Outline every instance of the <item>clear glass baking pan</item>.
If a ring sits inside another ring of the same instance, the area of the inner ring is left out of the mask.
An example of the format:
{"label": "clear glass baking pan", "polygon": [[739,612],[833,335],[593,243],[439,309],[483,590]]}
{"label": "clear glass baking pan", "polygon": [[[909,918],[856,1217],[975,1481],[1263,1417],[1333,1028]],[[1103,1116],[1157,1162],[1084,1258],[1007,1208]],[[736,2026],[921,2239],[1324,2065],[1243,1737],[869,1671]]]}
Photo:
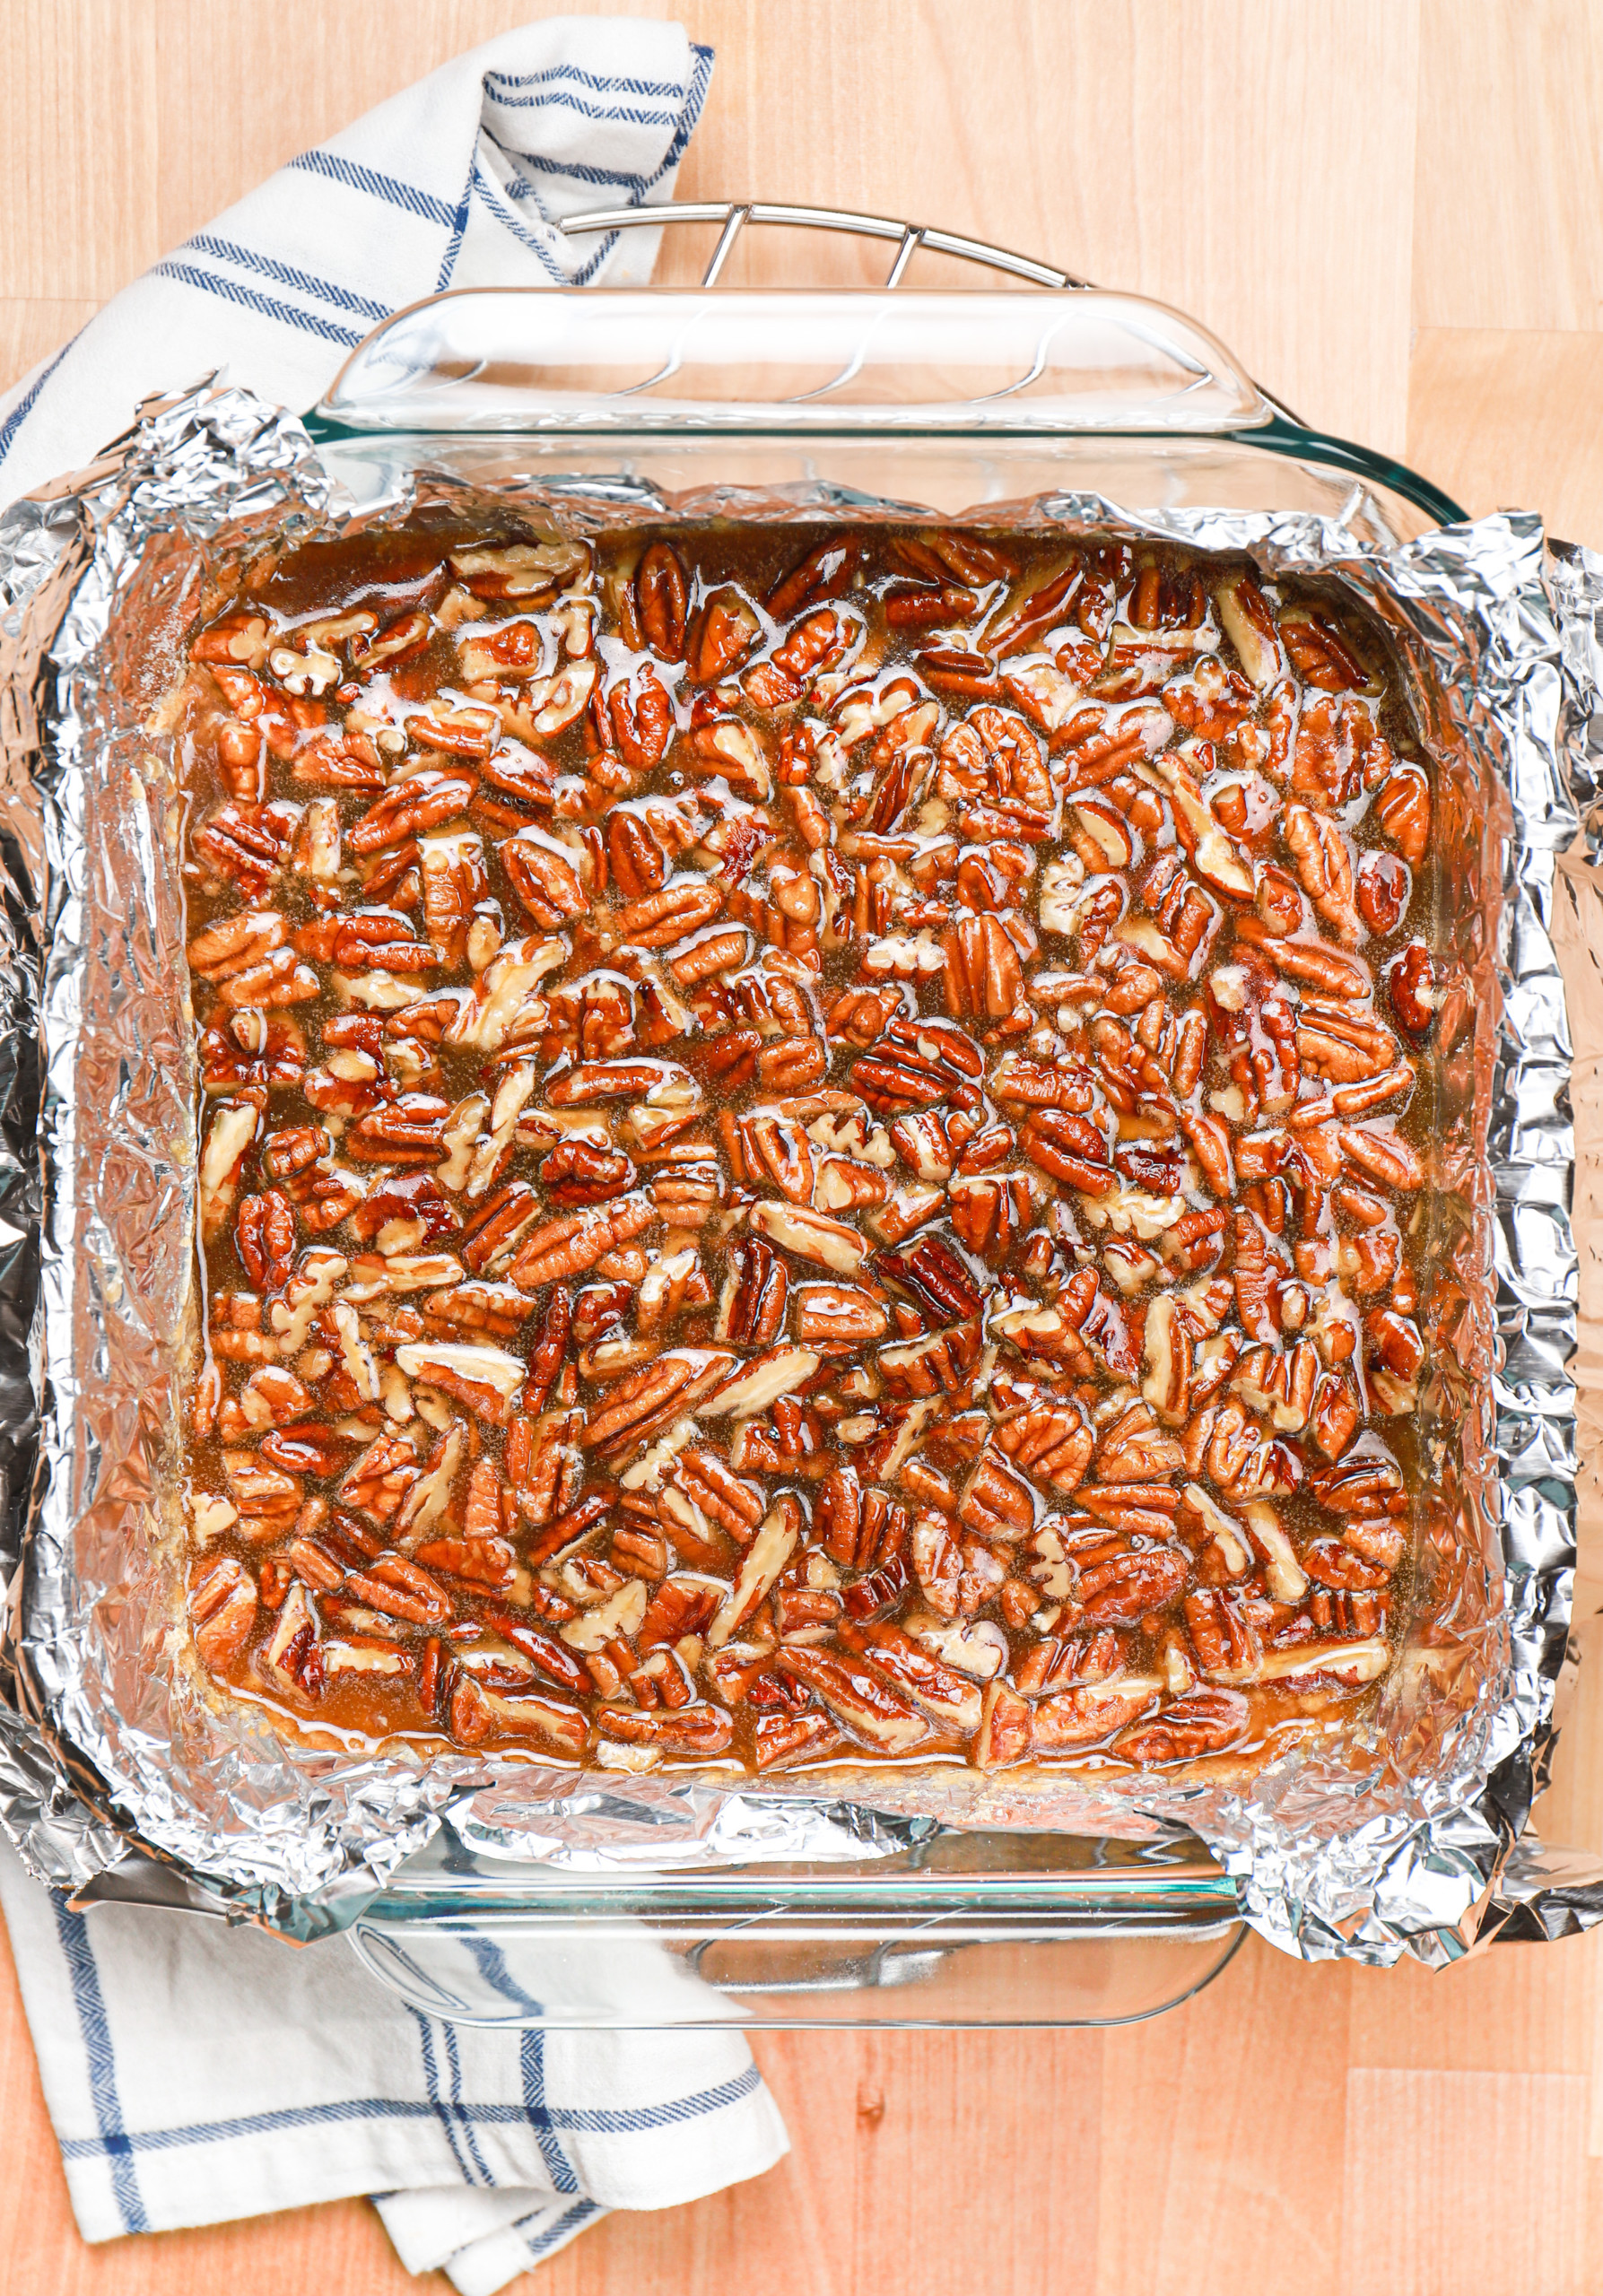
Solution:
{"label": "clear glass baking pan", "polygon": [[[1132,507],[1320,511],[1381,543],[1408,538],[1463,513],[1416,473],[1297,422],[1201,326],[1163,305],[1087,289],[1031,260],[883,219],[776,208],[710,206],[674,211],[670,219],[722,225],[706,282],[693,291],[469,290],[430,299],[389,318],[352,355],[309,424],[330,469],[359,501],[384,502],[418,469],[443,470],[478,486],[597,490],[643,504],[692,493],[785,495],[798,517],[827,518],[891,501],[949,517],[1070,489]],[[888,1859],[601,1873],[492,1857],[447,1831],[357,1918],[351,1942],[370,1970],[422,2011],[468,2022],[531,2026],[1092,2025],[1147,2016],[1183,2000],[1222,1970],[1242,1936],[1233,1886],[1198,1842],[1136,1843],[1063,1836],[941,1833]],[[713,280],[746,223],[800,221],[897,241],[891,279],[883,290],[713,292]],[[921,293],[899,284],[919,244],[969,257],[1033,284]],[[574,220],[569,230],[623,228],[628,212]]]}

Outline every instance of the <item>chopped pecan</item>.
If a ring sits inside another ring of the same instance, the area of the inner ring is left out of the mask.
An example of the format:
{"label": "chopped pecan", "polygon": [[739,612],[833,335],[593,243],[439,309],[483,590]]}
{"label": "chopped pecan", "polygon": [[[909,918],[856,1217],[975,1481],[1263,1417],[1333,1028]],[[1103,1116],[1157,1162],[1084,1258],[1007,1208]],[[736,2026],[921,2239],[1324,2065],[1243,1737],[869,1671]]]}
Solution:
{"label": "chopped pecan", "polygon": [[1015,1540],[1034,1527],[1037,1509],[1029,1483],[1011,1471],[1005,1459],[987,1450],[979,1458],[962,1493],[957,1510],[960,1521],[988,1539]]}
{"label": "chopped pecan", "polygon": [[1125,1551],[1092,1565],[1081,1574],[1075,1594],[1074,1608],[1076,1615],[1100,1624],[1130,1623],[1172,1602],[1187,1583],[1190,1570],[1185,1552],[1174,1546]]}
{"label": "chopped pecan", "polygon": [[797,1713],[762,1713],[756,1722],[754,1735],[755,1764],[760,1772],[830,1755],[846,1743],[839,1726],[829,1714],[816,1708]]}
{"label": "chopped pecan", "polygon": [[1029,1705],[1004,1683],[993,1682],[983,1693],[980,1722],[973,1743],[971,1757],[976,1767],[985,1770],[1011,1766],[1026,1758],[1032,1744],[1032,1716]]}
{"label": "chopped pecan", "polygon": [[969,1266],[937,1231],[929,1231],[902,1251],[884,1250],[875,1257],[875,1272],[888,1282],[913,1293],[941,1321],[959,1321],[975,1315],[983,1296]]}
{"label": "chopped pecan", "polygon": [[326,1682],[319,1622],[312,1600],[301,1582],[292,1584],[278,1611],[276,1622],[266,1648],[259,1654],[259,1662],[268,1680],[292,1696],[315,1701],[321,1697]]}
{"label": "chopped pecan", "polygon": [[626,900],[635,900],[661,890],[671,865],[670,852],[653,825],[649,813],[620,806],[609,818],[606,833],[609,865],[614,881]]}
{"label": "chopped pecan", "polygon": [[1111,1194],[1119,1184],[1103,1136],[1092,1121],[1064,1109],[1045,1107],[1029,1116],[1021,1129],[1020,1141],[1024,1153],[1040,1170],[1081,1191],[1096,1196]]}
{"label": "chopped pecan", "polygon": [[1108,1683],[1088,1683],[1043,1698],[1034,1704],[1031,1716],[1032,1745],[1040,1752],[1051,1752],[1093,1744],[1105,1739],[1153,1705],[1154,1692],[1152,1685],[1126,1679]]}
{"label": "chopped pecan", "polygon": [[428,1093],[404,1093],[368,1112],[354,1123],[344,1138],[347,1152],[360,1160],[396,1165],[431,1162],[440,1155],[451,1108],[448,1101]]}
{"label": "chopped pecan", "polygon": [[1382,1022],[1321,1000],[1305,996],[1300,1009],[1296,1039],[1298,1053],[1305,1071],[1340,1084],[1357,1083],[1381,1075],[1395,1060],[1398,1050],[1397,1039]]}
{"label": "chopped pecan", "polygon": [[[741,1546],[748,1544],[764,1514],[762,1485],[737,1477],[713,1452],[693,1450],[684,1454],[675,1466],[672,1483],[678,1497],[702,1519],[721,1525]],[[668,1505],[669,1494],[665,1494],[665,1506]],[[679,1520],[678,1510],[670,1508]]]}
{"label": "chopped pecan", "polygon": [[881,1490],[862,1488],[855,1469],[844,1465],[832,1470],[821,1489],[815,1512],[815,1526],[823,1552],[845,1568],[867,1573],[880,1570],[890,1558],[900,1553],[908,1534],[908,1510]]}
{"label": "chopped pecan", "polygon": [[977,1683],[946,1665],[919,1642],[893,1625],[880,1623],[862,1628],[842,1626],[839,1639],[936,1723],[970,1734],[980,1726],[983,1696]]}
{"label": "chopped pecan", "polygon": [[1214,595],[1222,628],[1234,648],[1242,669],[1253,686],[1262,692],[1276,683],[1283,673],[1284,661],[1275,622],[1259,586],[1250,574],[1240,574],[1220,583]]}
{"label": "chopped pecan", "polygon": [[1039,1475],[1062,1492],[1076,1489],[1090,1463],[1094,1445],[1093,1434],[1078,1403],[1049,1401],[1027,1404],[1006,1416],[997,1430],[997,1440],[1005,1453],[1032,1475]]}
{"label": "chopped pecan", "polygon": [[708,1704],[681,1706],[675,1711],[643,1712],[606,1704],[598,1710],[597,1726],[602,1736],[681,1754],[708,1757],[723,1752],[733,1740],[733,1718],[724,1709]]}
{"label": "chopped pecan", "polygon": [[1023,1000],[1023,977],[1018,952],[1000,917],[964,915],[948,932],[946,938],[945,1001],[948,1013],[958,1019],[969,1014],[990,1022],[1007,1017]]}
{"label": "chopped pecan", "polygon": [[1366,674],[1340,629],[1329,616],[1304,606],[1282,613],[1279,623],[1280,635],[1295,669],[1309,684],[1335,692],[1367,684]]}
{"label": "chopped pecan", "polygon": [[192,849],[205,866],[234,885],[248,900],[260,900],[280,875],[300,825],[301,806],[279,801],[267,804],[246,804],[229,801],[210,811],[191,832]]}
{"label": "chopped pecan", "polygon": [[589,552],[586,544],[563,538],[534,544],[521,543],[465,549],[450,552],[449,564],[459,583],[475,596],[489,601],[543,601],[583,576],[589,565]]}
{"label": "chopped pecan", "polygon": [[768,1514],[744,1555],[734,1587],[720,1604],[707,1629],[707,1642],[713,1650],[725,1647],[762,1602],[791,1559],[801,1532],[801,1514],[798,1502],[790,1494],[783,1494]]}
{"label": "chopped pecan", "polygon": [[249,1102],[220,1103],[212,1118],[201,1155],[198,1183],[199,1207],[203,1239],[208,1242],[222,1232],[234,1201],[243,1160],[257,1133],[259,1118],[257,1109]]}
{"label": "chopped pecan", "polygon": [[521,1689],[513,1694],[487,1687],[459,1665],[453,1676],[449,1702],[449,1726],[453,1738],[465,1746],[475,1747],[498,1736],[536,1740],[552,1745],[571,1757],[582,1752],[588,1735],[585,1716],[580,1708]]}
{"label": "chopped pecan", "polygon": [[819,1213],[766,1199],[754,1205],[750,1214],[751,1226],[763,1237],[800,1257],[848,1276],[856,1274],[867,1253],[863,1238],[846,1222]]}
{"label": "chopped pecan", "polygon": [[687,637],[687,655],[692,678],[699,684],[713,684],[728,674],[749,649],[759,633],[759,618],[750,603],[731,585],[710,593],[699,610]]}
{"label": "chopped pecan", "polygon": [[698,1409],[706,1417],[749,1416],[763,1410],[806,1382],[818,1368],[820,1355],[811,1349],[781,1345],[768,1350],[731,1369],[702,1399]]}
{"label": "chopped pecan", "polygon": [[717,1339],[739,1346],[764,1346],[775,1339],[783,1325],[788,1292],[788,1278],[783,1263],[766,1242],[754,1239],[734,1248],[719,1301],[715,1328]]}
{"label": "chopped pecan", "polygon": [[1207,1406],[1186,1428],[1185,1463],[1194,1474],[1205,1473],[1226,1498],[1240,1500],[1290,1495],[1299,1486],[1302,1471],[1297,1457],[1283,1442],[1265,1437],[1234,1400]]}

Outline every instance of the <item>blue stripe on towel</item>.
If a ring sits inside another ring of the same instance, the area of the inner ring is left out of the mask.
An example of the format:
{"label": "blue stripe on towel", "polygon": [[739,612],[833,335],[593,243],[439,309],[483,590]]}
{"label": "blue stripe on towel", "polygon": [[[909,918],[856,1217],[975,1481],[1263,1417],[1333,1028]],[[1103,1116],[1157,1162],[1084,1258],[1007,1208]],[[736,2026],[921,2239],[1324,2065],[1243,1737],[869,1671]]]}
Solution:
{"label": "blue stripe on towel", "polygon": [[[617,244],[618,235],[615,231],[605,234],[600,244],[572,275],[566,273],[538,235],[535,233],[505,199],[499,186],[484,175],[475,161],[472,187],[493,218],[537,257],[555,285],[582,287],[591,281]],[[547,225],[560,230],[560,225]]]}
{"label": "blue stripe on towel", "polygon": [[527,2015],[537,2016],[542,2013],[542,2005],[523,1987],[509,1969],[502,1952],[491,1937],[468,1932],[463,1940],[481,1976],[512,2006]]}
{"label": "blue stripe on towel", "polygon": [[517,89],[536,87],[566,78],[597,93],[617,92],[647,97],[658,96],[674,100],[682,99],[684,91],[682,82],[660,83],[640,79],[597,75],[571,64],[562,64],[532,73],[512,74],[492,69],[484,74],[484,90],[497,101],[492,86]]}
{"label": "blue stripe on towel", "polygon": [[[427,2108],[411,2108],[407,2117],[414,2117],[418,2111],[428,2111],[438,2120],[444,2132],[466,2185],[475,2181],[457,2139],[453,2116],[447,2109],[440,2092],[431,2021],[408,2005],[419,2031],[421,2058],[430,2102]],[[373,2100],[361,2101],[379,2108],[388,2100]],[[371,2114],[375,2118],[390,2117],[381,2111]]]}
{"label": "blue stripe on towel", "polygon": [[669,112],[647,111],[626,107],[603,107],[560,91],[525,97],[495,97],[492,99],[501,109],[562,109],[573,111],[587,119],[601,124],[612,122],[632,126],[675,127],[682,115],[676,110]]}
{"label": "blue stripe on towel", "polygon": [[546,2104],[543,2032],[537,2029],[526,2029],[519,2033],[520,2062],[527,2118],[536,2137],[542,2157],[555,2189],[560,2193],[578,2194],[581,2188],[577,2176],[553,2127],[553,2117]]}
{"label": "blue stripe on towel", "polygon": [[78,338],[75,335],[57,354],[38,378],[30,390],[13,410],[0,429],[0,462],[7,455],[19,430],[31,411],[40,393]]}
{"label": "blue stripe on towel", "polygon": [[715,61],[715,51],[709,46],[693,44],[694,65],[679,126],[658,172],[663,173],[676,164],[683,155],[701,115],[705,100]]}
{"label": "blue stripe on towel", "polygon": [[579,2230],[594,2216],[604,2212],[597,2202],[587,2198],[576,2202],[553,2223],[536,2233],[527,2230],[539,2221],[536,2213],[518,2221],[509,2229],[522,2238],[531,2263],[546,2255],[560,2241]]}
{"label": "blue stripe on towel", "polygon": [[435,292],[443,291],[448,286],[461,248],[469,215],[470,204],[475,178],[478,173],[475,140],[461,198],[453,215],[451,234],[443,256],[437,279]]}
{"label": "blue stripe on towel", "polygon": [[386,202],[421,219],[449,228],[454,223],[457,211],[435,196],[387,174],[316,147],[292,159],[287,164],[292,169],[314,173]]}
{"label": "blue stripe on towel", "polygon": [[84,1918],[71,1909],[64,1896],[53,1892],[51,1900],[84,2045],[91,2100],[100,2134],[97,2149],[109,2160],[114,2196],[126,2232],[137,2232],[149,2229],[132,2157],[133,2143],[124,2127],[109,2027],[93,1952]]}
{"label": "blue stripe on towel", "polygon": [[153,265],[149,275],[168,278],[214,295],[223,300],[344,347],[354,348],[364,336],[313,313],[303,311],[218,274],[169,259]]}
{"label": "blue stripe on towel", "polygon": [[392,316],[392,307],[371,300],[332,282],[327,281],[233,243],[201,232],[185,243],[185,248],[251,272],[340,309],[378,322]]}
{"label": "blue stripe on towel", "polygon": [[495,2181],[493,2174],[484,2161],[470,2120],[466,2115],[461,2092],[461,2062],[456,2032],[449,2022],[440,2022],[438,2029],[445,2048],[450,2083],[449,2106],[454,2118],[462,2130],[463,2138],[472,2160],[475,2180],[489,2187],[493,2187]]}
{"label": "blue stripe on towel", "polygon": [[[591,187],[618,188],[638,195],[655,178],[571,162],[561,162],[516,150],[498,142],[486,129],[484,134],[513,170],[565,178]],[[519,175],[502,187],[514,198],[539,197],[537,187]]]}
{"label": "blue stripe on towel", "polygon": [[[549,176],[564,176],[579,184],[629,190],[638,201],[679,163],[703,107],[715,58],[711,48],[698,46],[693,49],[694,63],[677,130],[660,164],[649,175],[632,175],[575,161],[563,162],[510,146],[501,142],[487,126],[483,131],[513,169]],[[510,197],[540,199],[536,187],[520,177],[505,187]]]}
{"label": "blue stripe on towel", "polygon": [[429,2100],[362,2098],[131,2132],[121,2128],[119,2109],[99,2136],[62,2136],[63,2155],[72,2159],[103,2157],[126,2160],[143,2152],[165,2152],[313,2126],[387,2120],[437,2121],[449,2138],[466,2185],[475,2180],[455,2140],[455,2126],[504,2127],[531,2123],[553,2132],[632,2135],[703,2118],[743,2100],[759,2086],[761,2076],[754,2064],[725,2083],[652,2106],[632,2108],[561,2108],[544,2102],[543,2051],[534,2051],[535,2064],[525,2070],[525,2104],[452,2105],[440,2096],[429,2022],[414,2012],[422,2033]]}
{"label": "blue stripe on towel", "polygon": [[577,2108],[550,2110],[549,2118],[553,2127],[582,2134],[630,2134],[704,2117],[741,2100],[759,2086],[762,2075],[754,2063],[737,2075],[712,2088],[649,2108]]}

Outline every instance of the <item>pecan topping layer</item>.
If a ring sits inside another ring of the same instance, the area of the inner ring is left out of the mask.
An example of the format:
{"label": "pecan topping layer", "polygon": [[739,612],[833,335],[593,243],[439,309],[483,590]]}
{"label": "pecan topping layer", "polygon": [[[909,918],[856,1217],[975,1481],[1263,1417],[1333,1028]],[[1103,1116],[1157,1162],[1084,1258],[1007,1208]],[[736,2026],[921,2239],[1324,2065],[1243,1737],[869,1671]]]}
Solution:
{"label": "pecan topping layer", "polygon": [[664,1761],[769,1770],[853,1759],[1177,1764],[1262,1747],[1276,1725],[1351,1701],[1387,1669],[1430,1326],[1429,1066],[1466,1034],[1468,1000],[1432,952],[1433,784],[1379,635],[1322,593],[1278,589],[1241,563],[1021,531],[885,526],[835,534],[771,525],[576,537],[405,528],[266,561],[195,635],[177,718],[191,802],[185,865],[204,1109],[197,1182],[206,1323],[191,1410],[192,1622],[199,1665],[305,1723],[635,1770]]}

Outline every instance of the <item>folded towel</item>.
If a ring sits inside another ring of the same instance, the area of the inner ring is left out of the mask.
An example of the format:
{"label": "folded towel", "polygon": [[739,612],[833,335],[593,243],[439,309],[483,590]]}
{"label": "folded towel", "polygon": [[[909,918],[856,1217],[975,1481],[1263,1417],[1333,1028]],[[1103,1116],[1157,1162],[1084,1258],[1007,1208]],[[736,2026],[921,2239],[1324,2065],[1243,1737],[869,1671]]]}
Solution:
{"label": "folded towel", "polygon": [[[466,2296],[486,2296],[612,2208],[666,2208],[763,2171],[788,2149],[784,2126],[738,2033],[549,2033],[453,2027],[412,2012],[368,1975],[341,1938],[303,1948],[188,1915],[112,1904],[79,1913],[31,1881],[7,1850],[0,1854],[0,1893],[76,2219],[87,2239],[212,2222],[342,2196],[372,2194],[404,2263],[414,2272],[443,2267]],[[265,398],[305,411],[369,328],[398,307],[448,286],[645,280],[660,234],[642,231],[566,241],[556,223],[586,206],[666,198],[701,105],[713,58],[672,23],[555,17],[467,54],[289,165],[128,289],[0,402],[0,500],[84,464],[129,422],[138,400],[221,368]]]}
{"label": "folded towel", "polygon": [[[364,1970],[344,1937],[296,1949],[263,1933],[181,1912],[108,1903],[79,1912],[29,1878],[9,1848],[0,1848],[0,1896],[76,2220],[88,2240],[218,2222],[350,2195],[372,2195],[403,2263],[414,2273],[442,2267],[466,2296],[487,2296],[611,2210],[670,2207],[764,2171],[788,2150],[785,2127],[738,2032],[558,2032],[452,2026],[410,2009]],[[501,1974],[503,1986],[537,1989],[537,1967]]]}
{"label": "folded towel", "polygon": [[290,163],[119,294],[71,342],[0,398],[0,503],[83,465],[126,425],[148,394],[186,387],[217,367],[265,398],[302,413],[315,404],[352,348],[390,312],[442,289],[487,284],[639,283],[649,277],[661,232],[640,230],[567,240],[557,227],[564,214],[668,198],[711,77],[712,50],[692,45],[681,25],[626,18],[548,17],[464,55]]}

